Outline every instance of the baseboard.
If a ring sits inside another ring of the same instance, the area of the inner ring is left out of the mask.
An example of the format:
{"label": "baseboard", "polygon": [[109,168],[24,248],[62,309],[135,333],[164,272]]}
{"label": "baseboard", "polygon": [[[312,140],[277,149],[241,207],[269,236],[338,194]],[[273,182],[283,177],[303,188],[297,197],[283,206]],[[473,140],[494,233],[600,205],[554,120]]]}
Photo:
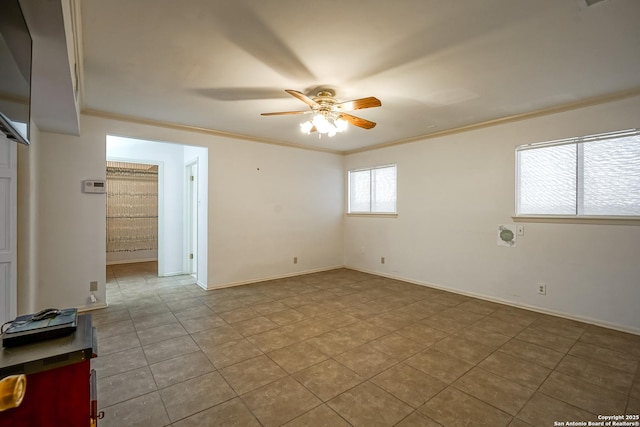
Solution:
{"label": "baseboard", "polygon": [[89,312],[94,310],[103,309],[108,307],[108,303],[94,303],[96,304],[86,305],[82,307],[78,307],[78,312],[81,313]]}
{"label": "baseboard", "polygon": [[154,262],[159,260],[156,258],[142,258],[140,259],[136,259],[116,260],[108,261],[107,260],[106,265],[111,265],[128,264],[135,263],[150,262]]}
{"label": "baseboard", "polygon": [[513,301],[465,291],[450,288],[440,285],[434,284],[400,276],[387,274],[349,266],[343,266],[346,268],[361,272],[401,281],[457,294],[471,297],[491,302],[507,305],[513,307],[535,312],[554,316],[615,330],[636,335],[640,335],[640,329],[587,317],[560,312],[526,304],[521,304]]}
{"label": "baseboard", "polygon": [[296,272],[260,278],[257,278],[244,281],[234,282],[213,286],[205,288],[207,290],[221,289],[225,288],[245,285],[250,284],[257,283],[291,277],[320,272],[333,270],[343,268],[345,267],[341,265],[339,266],[333,266]]}

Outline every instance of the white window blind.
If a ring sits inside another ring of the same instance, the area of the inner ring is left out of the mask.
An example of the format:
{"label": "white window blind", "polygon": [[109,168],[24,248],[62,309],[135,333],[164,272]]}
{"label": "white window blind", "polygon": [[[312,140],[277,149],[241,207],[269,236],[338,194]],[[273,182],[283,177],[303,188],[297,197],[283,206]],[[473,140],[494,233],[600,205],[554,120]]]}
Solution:
{"label": "white window blind", "polygon": [[517,176],[516,215],[611,216],[640,216],[640,130],[630,130],[517,147]]}
{"label": "white window blind", "polygon": [[349,202],[348,213],[396,213],[396,199],[397,181],[396,164],[349,171],[348,175],[349,189]]}

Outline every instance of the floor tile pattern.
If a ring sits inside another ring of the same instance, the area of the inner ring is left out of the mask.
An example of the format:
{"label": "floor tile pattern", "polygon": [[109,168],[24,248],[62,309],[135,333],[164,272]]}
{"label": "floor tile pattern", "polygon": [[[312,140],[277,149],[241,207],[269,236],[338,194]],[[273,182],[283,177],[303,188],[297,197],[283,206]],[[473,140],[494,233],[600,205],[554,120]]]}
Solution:
{"label": "floor tile pattern", "polygon": [[100,422],[101,427],[156,426],[188,427],[203,426],[511,426],[520,427],[553,426],[555,421],[590,421],[602,415],[637,414],[640,410],[640,336],[630,334],[350,270],[341,269],[211,291],[200,289],[191,276],[157,277],[156,262],[107,266],[107,290],[108,308],[91,312],[98,331],[99,357],[91,361],[98,374],[98,403],[105,416]]}

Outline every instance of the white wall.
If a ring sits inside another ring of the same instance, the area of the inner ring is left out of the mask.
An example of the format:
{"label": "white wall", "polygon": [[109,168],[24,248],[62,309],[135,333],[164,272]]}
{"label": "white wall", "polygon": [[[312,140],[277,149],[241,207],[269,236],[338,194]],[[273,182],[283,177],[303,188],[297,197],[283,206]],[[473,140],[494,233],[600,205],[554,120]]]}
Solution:
{"label": "white wall", "polygon": [[[334,267],[343,266],[342,228],[344,208],[343,157],[338,155],[230,139],[209,146],[209,288]],[[292,264],[297,255],[299,264]]]}
{"label": "white wall", "polygon": [[[640,320],[637,305],[640,300],[640,225],[525,224],[525,236],[518,239],[516,248],[497,247],[496,230],[499,224],[512,223],[515,193],[514,150],[517,145],[629,128],[640,127],[640,97],[479,130],[345,156],[345,170],[395,162],[398,166],[398,218],[372,218],[350,217],[345,220],[345,264],[350,267],[480,296],[585,319],[640,333]],[[547,296],[535,293],[538,281],[547,283]],[[380,264],[380,256],[387,258],[384,265]]]}
{"label": "white wall", "polygon": [[[208,148],[208,211],[206,231],[208,239],[206,284],[209,288],[336,267],[343,265],[342,234],[344,195],[342,184],[343,157],[339,155],[224,138],[206,134],[105,119],[82,115],[81,132],[79,137],[42,132],[38,146],[37,219],[35,244],[38,248],[38,273],[37,306],[86,306],[89,295],[89,281],[99,281],[98,302],[103,303],[105,296],[105,201],[103,195],[84,194],[79,190],[83,179],[105,179],[106,135],[115,135],[154,141],[167,141]],[[294,265],[292,259],[299,256],[299,263]]]}

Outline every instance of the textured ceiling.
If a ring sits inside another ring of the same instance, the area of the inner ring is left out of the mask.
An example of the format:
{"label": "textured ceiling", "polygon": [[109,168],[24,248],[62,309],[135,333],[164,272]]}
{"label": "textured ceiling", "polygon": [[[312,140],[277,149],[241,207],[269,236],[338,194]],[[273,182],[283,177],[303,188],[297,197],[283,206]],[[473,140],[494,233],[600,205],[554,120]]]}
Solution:
{"label": "textured ceiling", "polygon": [[[587,7],[584,0],[270,0],[82,0],[83,68],[83,108],[148,120],[198,127],[260,139],[341,151],[349,151],[418,137],[470,125],[614,94],[640,91],[640,0],[606,0]],[[309,107],[283,91],[290,88],[313,95],[321,87],[332,87],[341,101],[374,95],[382,101],[382,107],[357,111],[353,114],[378,123],[372,131],[353,127],[332,138],[301,134],[298,124],[309,116],[260,116],[261,112],[303,110]]]}

